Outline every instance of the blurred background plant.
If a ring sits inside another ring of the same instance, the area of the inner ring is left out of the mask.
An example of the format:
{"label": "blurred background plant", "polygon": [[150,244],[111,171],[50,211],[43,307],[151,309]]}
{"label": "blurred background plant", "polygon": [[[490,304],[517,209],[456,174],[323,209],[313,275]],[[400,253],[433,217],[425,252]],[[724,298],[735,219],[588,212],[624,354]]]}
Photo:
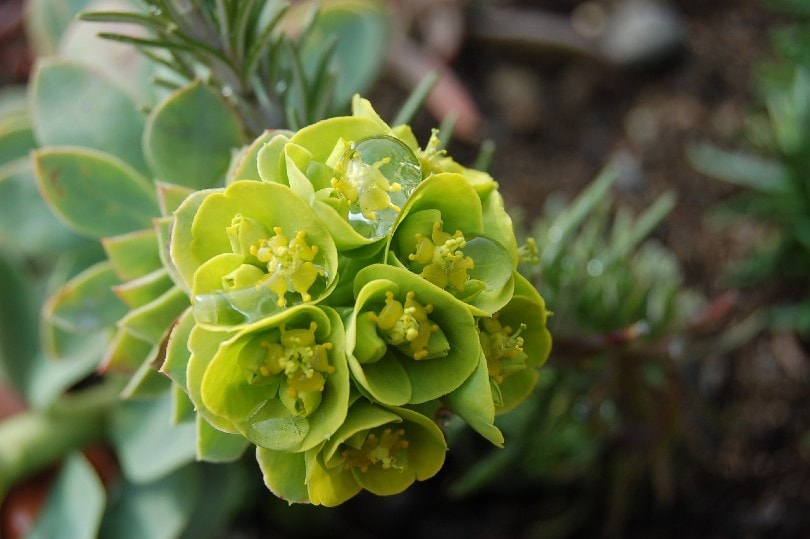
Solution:
{"label": "blurred background plant", "polygon": [[710,143],[699,143],[690,147],[690,158],[696,169],[704,174],[740,187],[741,191],[716,209],[714,218],[727,227],[753,223],[755,230],[753,247],[748,257],[730,269],[732,284],[744,287],[765,286],[771,298],[761,314],[761,326],[775,331],[797,332],[805,339],[810,336],[810,298],[806,292],[810,270],[810,169],[807,158],[810,153],[810,12],[804,2],[785,0],[772,3],[773,7],[790,15],[793,22],[774,31],[772,41],[776,58],[760,65],[758,71],[759,97],[764,107],[751,112],[747,119],[747,139],[738,150],[726,150]]}

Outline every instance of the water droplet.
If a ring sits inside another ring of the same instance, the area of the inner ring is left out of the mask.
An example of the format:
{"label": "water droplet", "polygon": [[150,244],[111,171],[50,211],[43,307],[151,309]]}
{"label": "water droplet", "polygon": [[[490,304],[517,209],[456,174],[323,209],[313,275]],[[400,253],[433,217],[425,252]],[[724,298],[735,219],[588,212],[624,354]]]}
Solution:
{"label": "water droplet", "polygon": [[603,264],[600,260],[596,259],[591,259],[588,263],[586,267],[588,274],[593,277],[596,277],[602,274],[603,270]]}
{"label": "water droplet", "polygon": [[337,168],[341,176],[340,180],[344,181],[356,192],[352,197],[349,209],[349,222],[357,232],[367,237],[378,239],[389,233],[402,208],[422,179],[421,165],[411,149],[400,140],[390,136],[374,136],[355,142],[346,152],[339,163]]}

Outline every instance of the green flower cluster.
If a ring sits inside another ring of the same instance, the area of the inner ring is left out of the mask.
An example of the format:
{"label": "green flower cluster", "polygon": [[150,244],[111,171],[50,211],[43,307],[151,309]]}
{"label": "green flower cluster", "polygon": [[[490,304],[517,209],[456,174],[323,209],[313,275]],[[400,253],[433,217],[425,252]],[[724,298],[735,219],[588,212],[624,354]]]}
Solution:
{"label": "green flower cluster", "polygon": [[[266,132],[236,158],[227,187],[191,192],[173,214],[165,264],[192,303],[170,334],[165,370],[186,391],[197,413],[213,427],[205,435],[245,440],[257,447],[257,456],[268,488],[288,501],[337,506],[364,489],[379,495],[395,494],[439,472],[447,449],[443,433],[430,415],[442,406],[459,415],[495,445],[504,441],[494,422],[495,414],[514,408],[537,383],[537,370],[551,350],[544,303],[534,287],[517,273],[518,251],[512,225],[492,177],[460,166],[439,150],[436,136],[422,150],[408,126],[388,127],[364,99],[355,98],[352,116],[327,119],[295,132]],[[191,354],[179,353],[183,341]]]}

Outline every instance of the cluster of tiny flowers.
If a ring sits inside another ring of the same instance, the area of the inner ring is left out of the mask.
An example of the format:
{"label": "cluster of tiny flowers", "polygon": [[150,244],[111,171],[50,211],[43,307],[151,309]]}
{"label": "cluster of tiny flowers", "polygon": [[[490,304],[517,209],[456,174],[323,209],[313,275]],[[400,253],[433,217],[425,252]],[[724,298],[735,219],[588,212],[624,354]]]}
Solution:
{"label": "cluster of tiny flowers", "polygon": [[355,97],[352,116],[327,119],[295,132],[266,132],[237,156],[225,187],[190,193],[173,214],[166,263],[188,294],[191,305],[172,330],[170,351],[185,350],[168,358],[172,369],[185,374],[175,379],[208,427],[204,443],[254,448],[267,488],[290,502],[336,506],[365,489],[380,496],[400,493],[415,481],[433,477],[443,466],[447,445],[435,414],[450,410],[496,446],[505,443],[494,417],[515,407],[533,390],[550,348],[544,301],[532,285],[517,272],[520,251],[496,182],[488,174],[461,166],[439,149],[436,133],[422,149],[408,126],[389,127],[364,99]]}

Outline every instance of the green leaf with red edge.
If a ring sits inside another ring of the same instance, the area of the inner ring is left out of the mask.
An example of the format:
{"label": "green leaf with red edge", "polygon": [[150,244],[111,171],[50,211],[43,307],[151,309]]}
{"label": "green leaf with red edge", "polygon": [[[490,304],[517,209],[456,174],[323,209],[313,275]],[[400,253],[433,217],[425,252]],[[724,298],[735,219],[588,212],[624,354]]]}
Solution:
{"label": "green leaf with red edge", "polygon": [[100,370],[104,372],[115,373],[122,373],[131,374],[135,372],[149,354],[153,345],[135,336],[124,328],[119,328],[113,337],[105,352],[100,364]]}
{"label": "green leaf with red edge", "polygon": [[0,245],[29,257],[41,257],[53,261],[54,255],[75,247],[88,244],[88,240],[77,235],[66,227],[51,211],[39,192],[32,164],[28,158],[19,159],[0,168]]}
{"label": "green leaf with red edge", "polygon": [[127,313],[119,322],[119,326],[124,328],[136,336],[152,343],[158,343],[168,333],[169,329],[180,315],[190,304],[187,296],[179,287],[173,287],[160,296],[140,307]]}
{"label": "green leaf with red edge", "polygon": [[191,354],[188,345],[188,340],[192,329],[195,323],[192,310],[189,308],[181,315],[169,334],[166,350],[166,356],[160,370],[177,384],[185,390],[187,390],[187,382],[186,375]]}
{"label": "green leaf with red edge", "polygon": [[112,288],[120,283],[119,279],[110,263],[105,261],[93,265],[63,285],[48,301],[43,310],[43,317],[64,329],[75,332],[88,332],[102,329],[111,326],[127,312],[127,307],[113,292]]}
{"label": "green leaf with red edge", "polygon": [[132,309],[136,309],[155,299],[170,289],[174,284],[165,268],[161,268],[157,270],[122,284],[113,287],[115,294],[128,306]]}
{"label": "green leaf with red edge", "polygon": [[203,417],[197,415],[197,427],[198,431],[197,442],[197,456],[198,460],[209,462],[231,462],[240,458],[251,443],[241,435],[228,433],[219,430],[210,425]]}
{"label": "green leaf with red edge", "polygon": [[114,156],[86,148],[70,147],[52,147],[34,152],[35,171],[42,194],[53,210],[66,224],[78,232],[88,236],[98,238],[112,236],[150,227],[152,217],[157,216],[159,211],[153,187],[150,182],[133,168]]}
{"label": "green leaf with red edge", "polygon": [[161,268],[161,262],[158,251],[158,244],[156,232],[152,228],[136,231],[112,237],[103,238],[101,242],[111,264],[122,281],[134,279]]}

